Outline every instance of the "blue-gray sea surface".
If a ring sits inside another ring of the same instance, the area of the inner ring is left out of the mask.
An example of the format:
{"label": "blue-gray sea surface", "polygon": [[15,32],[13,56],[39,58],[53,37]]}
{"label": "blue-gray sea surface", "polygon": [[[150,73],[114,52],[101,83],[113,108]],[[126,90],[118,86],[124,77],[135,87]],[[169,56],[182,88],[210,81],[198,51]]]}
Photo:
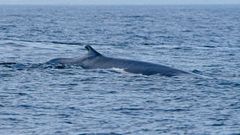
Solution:
{"label": "blue-gray sea surface", "polygon": [[0,63],[9,62],[14,62],[22,64],[30,63],[34,64],[43,63],[51,59],[61,57],[74,57],[86,54],[85,45],[91,45],[97,50],[106,56],[131,59],[151,62],[169,66],[201,75],[196,77],[183,76],[171,77],[164,77],[159,75],[147,76],[122,72],[117,72],[106,69],[87,70],[80,67],[65,68],[61,69],[55,68],[24,68],[20,70],[12,67],[0,66],[0,135],[7,135],[73,135],[92,134],[109,135],[113,134],[132,135],[178,134],[205,135],[240,135],[240,5],[220,6],[214,6],[0,6]]}

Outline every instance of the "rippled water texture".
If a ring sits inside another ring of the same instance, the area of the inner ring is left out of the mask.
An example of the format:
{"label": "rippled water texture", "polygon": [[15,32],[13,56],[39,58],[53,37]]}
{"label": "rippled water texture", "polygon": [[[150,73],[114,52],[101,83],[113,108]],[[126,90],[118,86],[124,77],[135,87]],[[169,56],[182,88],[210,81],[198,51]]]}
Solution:
{"label": "rippled water texture", "polygon": [[51,68],[31,68],[19,70],[10,67],[0,66],[0,135],[6,135],[29,135],[38,134],[45,135],[60,134],[64,135],[69,134],[73,135],[82,134],[99,134],[103,135],[118,134],[192,134],[200,135],[205,134],[223,135],[240,134],[240,37],[240,6],[112,6],[66,6],[0,6],[0,62],[15,62],[24,64],[29,63],[35,64],[45,62],[53,58],[83,56],[86,52],[84,45],[91,45],[106,56],[146,61],[157,63],[200,74],[205,77],[198,77],[180,76],[176,77],[148,76],[127,73],[115,72],[108,70],[88,70],[78,67],[61,69]]}

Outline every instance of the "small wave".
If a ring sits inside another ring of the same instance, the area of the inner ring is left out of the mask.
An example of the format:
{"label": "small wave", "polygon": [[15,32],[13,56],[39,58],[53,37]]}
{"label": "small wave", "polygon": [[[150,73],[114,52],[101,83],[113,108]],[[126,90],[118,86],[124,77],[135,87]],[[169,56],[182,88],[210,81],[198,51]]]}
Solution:
{"label": "small wave", "polygon": [[216,46],[209,45],[205,45],[202,47],[209,48],[216,48]]}
{"label": "small wave", "polygon": [[115,111],[141,111],[146,109],[143,108],[118,108],[114,109],[111,110]]}
{"label": "small wave", "polygon": [[198,74],[202,74],[203,73],[199,70],[196,70],[196,69],[191,72]]}
{"label": "small wave", "polygon": [[238,87],[240,86],[240,83],[229,80],[218,79],[219,83],[219,85],[223,86],[227,86]]}
{"label": "small wave", "polygon": [[18,70],[22,70],[28,66],[26,65],[13,62],[2,62],[1,64],[0,62],[0,66],[2,66],[8,68],[13,68]]}
{"label": "small wave", "polygon": [[127,18],[135,18],[133,19],[140,18],[146,18],[151,16],[145,15],[127,15],[122,17]]}
{"label": "small wave", "polygon": [[60,44],[73,45],[84,45],[84,43],[74,42],[66,42],[54,41],[50,41],[50,43],[56,44]]}
{"label": "small wave", "polygon": [[11,68],[12,66],[18,64],[14,62],[2,62],[1,61],[0,66]]}
{"label": "small wave", "polygon": [[7,42],[3,44],[7,46],[20,47],[27,47],[24,45],[12,42]]}
{"label": "small wave", "polygon": [[80,134],[78,135],[121,135],[123,134],[115,133],[82,133]]}

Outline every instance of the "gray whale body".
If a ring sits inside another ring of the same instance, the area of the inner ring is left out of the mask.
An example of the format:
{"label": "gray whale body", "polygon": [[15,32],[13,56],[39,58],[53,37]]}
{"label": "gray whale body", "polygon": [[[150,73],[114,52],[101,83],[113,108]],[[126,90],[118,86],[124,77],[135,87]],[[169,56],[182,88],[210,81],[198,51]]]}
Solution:
{"label": "gray whale body", "polygon": [[92,47],[88,45],[84,47],[88,50],[88,54],[82,57],[74,58],[59,58],[53,59],[47,62],[46,64],[56,65],[68,65],[81,66],[82,68],[89,69],[104,69],[115,68],[124,69],[124,71],[137,74],[149,75],[160,74],[158,75],[169,76],[174,76],[182,74],[188,74],[190,73],[181,70],[158,64],[156,64],[148,62],[139,61],[124,59],[107,57],[101,54],[92,48]]}

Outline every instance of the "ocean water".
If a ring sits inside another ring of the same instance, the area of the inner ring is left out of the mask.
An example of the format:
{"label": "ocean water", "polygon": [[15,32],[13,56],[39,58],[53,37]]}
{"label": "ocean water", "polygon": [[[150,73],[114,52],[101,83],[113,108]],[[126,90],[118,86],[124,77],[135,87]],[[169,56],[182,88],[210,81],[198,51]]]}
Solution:
{"label": "ocean water", "polygon": [[88,70],[77,67],[59,69],[55,68],[24,68],[20,70],[12,67],[0,66],[0,135],[7,135],[118,135],[147,135],[170,134],[213,135],[240,135],[240,16],[240,5],[215,6],[0,6],[0,63],[13,62],[21,64],[34,64],[43,63],[53,58],[82,56],[87,53],[83,46],[90,45],[106,56],[131,59],[158,63],[201,75],[196,77],[183,76],[167,77],[157,75],[147,76],[122,72],[114,72],[108,69],[102,70],[98,69]]}

